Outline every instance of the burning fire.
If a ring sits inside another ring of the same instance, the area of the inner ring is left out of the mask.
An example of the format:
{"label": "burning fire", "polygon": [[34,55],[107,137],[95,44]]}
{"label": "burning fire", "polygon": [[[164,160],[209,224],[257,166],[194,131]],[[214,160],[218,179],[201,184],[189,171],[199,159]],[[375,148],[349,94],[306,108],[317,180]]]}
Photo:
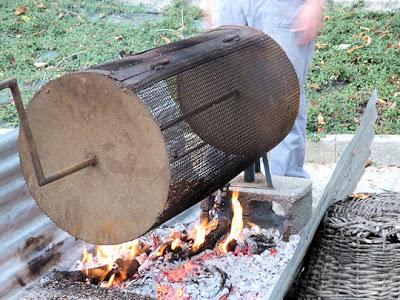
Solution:
{"label": "burning fire", "polygon": [[243,228],[243,210],[238,199],[239,197],[239,191],[237,190],[232,192],[232,203],[233,215],[230,232],[228,236],[222,244],[218,245],[218,249],[223,253],[227,253],[228,251],[228,245],[229,245],[231,241],[240,239]]}
{"label": "burning fire", "polygon": [[192,248],[192,252],[196,252],[205,241],[205,237],[212,231],[215,230],[218,224],[218,220],[214,219],[209,223],[207,218],[203,217],[200,224],[196,225],[194,230],[193,233],[193,238],[194,242]]}
{"label": "burning fire", "polygon": [[[147,244],[138,240],[120,245],[110,246],[96,246],[95,252],[91,253],[85,248],[81,262],[83,266],[83,271],[88,281],[99,285],[105,288],[116,286],[120,286],[127,280],[134,279],[138,272],[140,265],[139,261],[150,259],[155,261],[159,257],[163,256],[164,260],[169,255],[175,255],[175,257],[186,258],[196,254],[202,250],[201,246],[210,247],[207,243],[209,243],[208,235],[215,230],[221,229],[218,226],[218,219],[209,220],[208,218],[203,216],[191,232],[172,232],[168,240],[163,243],[157,235],[152,236],[153,244]],[[238,241],[242,238],[243,222],[242,216],[243,211],[239,201],[239,191],[235,190],[232,194],[232,203],[233,215],[229,235],[217,247],[217,253],[225,253],[229,252],[233,241]],[[190,260],[175,271],[165,272],[170,280],[178,283],[195,271],[196,265]],[[173,290],[174,296],[170,299],[185,299],[184,290]],[[165,291],[164,287],[160,285],[159,294],[164,295],[170,295],[170,291]],[[217,238],[211,244],[212,248],[221,235],[217,231]]]}
{"label": "burning fire", "polygon": [[83,272],[90,279],[96,278],[102,288],[103,287],[108,288],[124,281],[128,278],[129,266],[123,265],[118,267],[118,272],[112,272],[116,267],[116,262],[122,256],[124,261],[131,262],[136,256],[140,255],[143,250],[139,245],[139,240],[134,240],[134,241],[120,245],[112,246],[96,246],[94,255],[85,248],[83,250],[83,255],[81,262],[84,267]]}

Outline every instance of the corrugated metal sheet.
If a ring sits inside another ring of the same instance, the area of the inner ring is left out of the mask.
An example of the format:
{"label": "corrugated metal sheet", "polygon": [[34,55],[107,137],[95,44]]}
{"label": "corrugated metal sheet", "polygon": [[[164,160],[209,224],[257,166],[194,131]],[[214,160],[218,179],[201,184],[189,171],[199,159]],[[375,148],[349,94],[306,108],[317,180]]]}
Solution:
{"label": "corrugated metal sheet", "polygon": [[0,135],[0,271],[0,299],[19,299],[29,286],[54,267],[64,269],[70,267],[74,261],[80,257],[84,243],[76,239],[60,229],[39,209],[27,190],[26,184],[20,170],[20,164],[17,146],[18,136],[18,128]]}

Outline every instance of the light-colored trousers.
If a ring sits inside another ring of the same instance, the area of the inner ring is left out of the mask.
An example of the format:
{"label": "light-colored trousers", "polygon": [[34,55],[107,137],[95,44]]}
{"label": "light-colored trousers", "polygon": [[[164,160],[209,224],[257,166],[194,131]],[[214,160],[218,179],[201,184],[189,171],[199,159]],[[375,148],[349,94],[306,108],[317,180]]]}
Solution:
{"label": "light-colored trousers", "polygon": [[271,172],[273,175],[310,178],[308,174],[303,168],[305,156],[307,115],[307,101],[305,97],[305,83],[307,76],[309,65],[311,61],[314,49],[314,42],[300,46],[297,42],[296,33],[291,30],[295,18],[304,3],[302,0],[213,0],[213,26],[228,25],[246,25],[255,28],[264,32],[274,39],[284,50],[295,68],[300,84],[300,106],[297,118],[291,131],[285,139],[272,150]]}

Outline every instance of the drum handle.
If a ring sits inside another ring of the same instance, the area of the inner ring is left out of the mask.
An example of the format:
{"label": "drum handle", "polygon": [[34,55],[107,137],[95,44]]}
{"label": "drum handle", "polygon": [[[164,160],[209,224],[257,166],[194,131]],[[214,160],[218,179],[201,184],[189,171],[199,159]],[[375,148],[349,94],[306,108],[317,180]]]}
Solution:
{"label": "drum handle", "polygon": [[20,122],[20,127],[24,134],[36,176],[37,180],[39,186],[43,186],[60,179],[85,168],[91,166],[95,166],[98,162],[98,157],[94,154],[89,154],[86,159],[62,170],[54,173],[48,176],[45,176],[43,170],[34,140],[28,120],[20,92],[17,82],[16,78],[11,78],[11,79],[0,81],[0,90],[8,88],[11,90],[12,95],[16,108]]}

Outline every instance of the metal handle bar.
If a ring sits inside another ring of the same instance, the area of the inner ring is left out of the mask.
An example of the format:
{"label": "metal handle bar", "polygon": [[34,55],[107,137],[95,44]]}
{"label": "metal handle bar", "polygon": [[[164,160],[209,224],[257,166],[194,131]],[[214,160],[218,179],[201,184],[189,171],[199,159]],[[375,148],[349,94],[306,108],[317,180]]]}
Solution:
{"label": "metal handle bar", "polygon": [[34,140],[28,120],[21,96],[17,81],[15,78],[11,78],[11,79],[0,81],[0,90],[8,88],[11,90],[12,95],[16,108],[20,122],[21,129],[24,133],[26,140],[28,148],[32,161],[33,167],[36,175],[37,181],[39,186],[43,186],[60,179],[87,167],[96,165],[98,162],[97,156],[93,154],[89,154],[87,158],[81,162],[75,164],[60,171],[54,173],[48,176],[45,176],[43,170]]}

